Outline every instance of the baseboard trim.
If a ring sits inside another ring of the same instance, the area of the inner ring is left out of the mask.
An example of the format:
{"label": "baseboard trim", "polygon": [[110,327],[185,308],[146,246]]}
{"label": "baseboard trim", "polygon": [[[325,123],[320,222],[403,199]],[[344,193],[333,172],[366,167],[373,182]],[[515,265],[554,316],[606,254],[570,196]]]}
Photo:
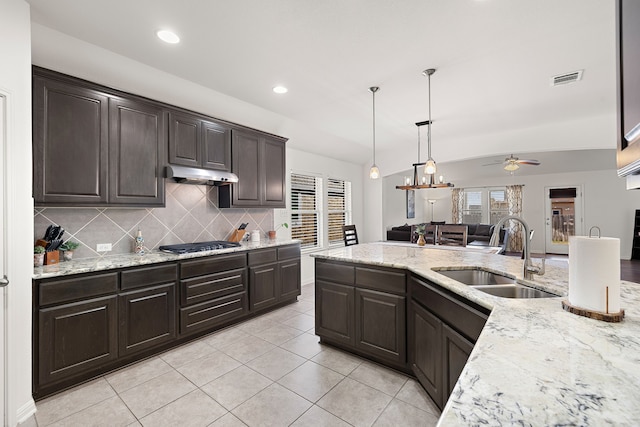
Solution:
{"label": "baseboard trim", "polygon": [[35,400],[31,399],[17,410],[16,417],[18,424],[22,424],[35,414],[37,409],[36,410]]}

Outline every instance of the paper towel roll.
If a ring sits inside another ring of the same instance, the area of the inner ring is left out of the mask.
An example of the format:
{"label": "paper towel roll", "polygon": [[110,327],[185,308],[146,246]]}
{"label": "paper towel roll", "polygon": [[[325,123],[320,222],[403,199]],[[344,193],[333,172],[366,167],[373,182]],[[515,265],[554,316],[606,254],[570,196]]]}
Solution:
{"label": "paper towel roll", "polygon": [[574,306],[594,311],[607,312],[607,300],[606,289],[608,286],[608,313],[616,313],[620,311],[620,240],[616,238],[593,238],[582,236],[570,236],[569,241],[569,303]]}

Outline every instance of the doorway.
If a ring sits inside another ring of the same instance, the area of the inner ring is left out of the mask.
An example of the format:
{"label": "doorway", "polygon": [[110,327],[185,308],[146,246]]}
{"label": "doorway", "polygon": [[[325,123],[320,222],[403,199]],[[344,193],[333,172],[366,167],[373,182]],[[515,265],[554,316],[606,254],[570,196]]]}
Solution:
{"label": "doorway", "polygon": [[569,240],[569,236],[582,235],[583,211],[582,186],[566,186],[562,187],[545,187],[546,196],[545,200],[546,230],[545,252],[553,254],[568,254]]}
{"label": "doorway", "polygon": [[1,425],[8,425],[6,400],[7,396],[6,367],[5,346],[7,318],[6,320],[7,310],[5,305],[7,300],[6,295],[6,267],[7,261],[6,257],[8,247],[5,232],[7,224],[6,223],[5,201],[6,187],[5,170],[7,138],[6,101],[6,97],[0,92],[0,417]]}

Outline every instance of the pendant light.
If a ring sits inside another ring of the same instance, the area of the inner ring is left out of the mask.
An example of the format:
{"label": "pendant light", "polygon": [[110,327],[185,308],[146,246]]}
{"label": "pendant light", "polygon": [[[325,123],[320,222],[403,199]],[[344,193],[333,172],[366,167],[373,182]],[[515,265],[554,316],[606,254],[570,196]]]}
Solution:
{"label": "pendant light", "polygon": [[375,159],[376,150],[375,143],[375,95],[379,88],[380,87],[370,87],[369,90],[372,94],[373,100],[373,163],[370,169],[369,174],[370,179],[378,179],[380,175],[380,171],[376,164]]}
{"label": "pendant light", "polygon": [[431,125],[432,121],[431,116],[431,97],[430,82],[431,76],[435,73],[436,69],[431,68],[423,71],[423,75],[427,76],[428,80],[428,158],[424,168],[424,173],[432,176],[436,173],[437,169],[436,164],[431,155]]}
{"label": "pendant light", "polygon": [[[405,178],[406,180],[402,185],[396,186],[396,189],[407,190],[421,189],[454,187],[453,183],[444,182],[444,177],[441,175],[437,184],[435,175],[437,171],[436,163],[431,155],[431,126],[432,122],[431,115],[431,101],[430,78],[437,69],[431,68],[422,72],[428,79],[428,120],[416,123],[415,124],[418,128],[418,162],[412,164],[413,168],[413,182],[411,183],[409,178]],[[426,125],[428,128],[428,158],[426,162],[421,162],[420,157],[420,127]],[[418,173],[418,167],[423,167],[424,174],[420,180]]]}

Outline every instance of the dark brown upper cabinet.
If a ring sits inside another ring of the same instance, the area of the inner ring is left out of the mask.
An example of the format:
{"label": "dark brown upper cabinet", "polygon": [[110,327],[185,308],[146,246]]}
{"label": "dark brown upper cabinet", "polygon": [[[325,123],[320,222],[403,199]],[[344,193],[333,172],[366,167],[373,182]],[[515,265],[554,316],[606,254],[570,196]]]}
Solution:
{"label": "dark brown upper cabinet", "polygon": [[172,111],[169,114],[169,163],[179,165],[226,171],[231,171],[231,133],[228,126],[191,114]]}
{"label": "dark brown upper cabinet", "polygon": [[33,178],[34,199],[37,205],[99,205],[107,203],[108,145],[108,96],[95,90],[34,75],[33,84]]}
{"label": "dark brown upper cabinet", "polygon": [[164,189],[163,166],[165,162],[166,123],[161,105],[65,75],[34,67],[33,76],[33,193],[36,206],[164,206]]}
{"label": "dark brown upper cabinet", "polygon": [[113,204],[134,205],[164,205],[164,180],[163,176],[165,137],[165,131],[164,112],[160,107],[142,102],[112,97],[109,101],[109,160],[110,164],[109,193],[109,202]]}
{"label": "dark brown upper cabinet", "polygon": [[616,0],[617,80],[617,88],[618,118],[617,122],[618,134],[617,158],[618,176],[625,176],[640,173],[640,51],[637,47],[640,43],[640,2],[633,0]]}
{"label": "dark brown upper cabinet", "polygon": [[232,153],[232,172],[238,176],[238,182],[230,186],[219,187],[219,208],[240,207],[261,207],[282,208],[286,207],[285,172],[285,140],[275,137],[266,136],[262,134],[234,129],[232,133],[231,145]]}

